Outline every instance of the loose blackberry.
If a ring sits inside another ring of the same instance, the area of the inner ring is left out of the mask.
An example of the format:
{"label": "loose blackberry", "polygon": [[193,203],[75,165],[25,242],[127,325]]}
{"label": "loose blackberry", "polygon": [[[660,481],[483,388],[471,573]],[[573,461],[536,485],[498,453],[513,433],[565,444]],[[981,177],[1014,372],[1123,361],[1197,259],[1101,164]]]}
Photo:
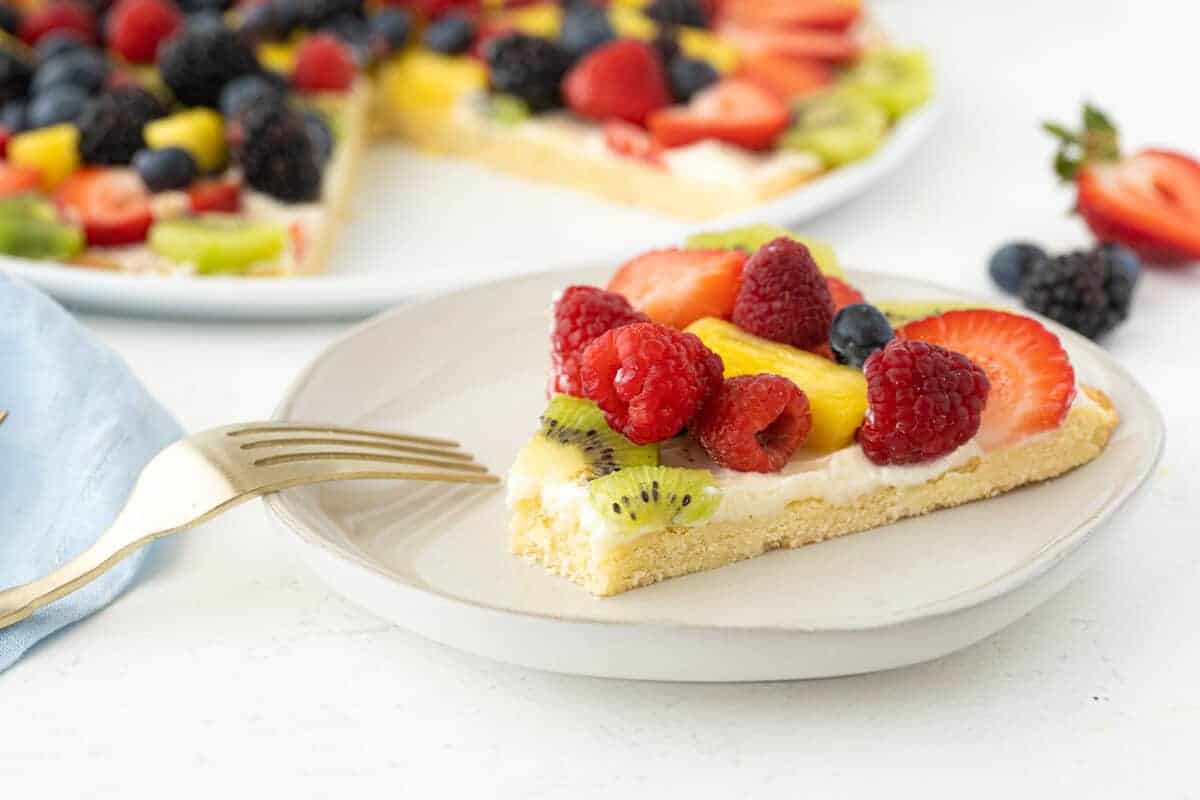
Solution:
{"label": "loose blackberry", "polygon": [[587,3],[577,5],[565,11],[560,31],[560,45],[577,61],[592,50],[616,38],[616,34],[605,9]]}
{"label": "loose blackberry", "polygon": [[662,24],[682,25],[693,27],[708,27],[708,16],[702,5],[696,0],[654,0],[646,9],[646,15]]}
{"label": "loose blackberry", "polygon": [[80,136],[79,145],[80,154],[85,162],[95,164],[122,165],[130,163],[135,153],[146,146],[143,136],[143,127],[150,121],[164,115],[166,110],[161,102],[153,95],[140,87],[126,86],[106,91],[91,101],[79,119]]}
{"label": "loose blackberry", "polygon": [[563,77],[570,65],[570,57],[560,46],[546,39],[519,33],[515,33],[492,41],[488,49],[489,79],[492,90],[518,96],[523,99],[534,113],[562,106],[560,87]]}
{"label": "loose blackberry", "polygon": [[6,50],[0,50],[0,104],[21,98],[27,92],[33,72],[31,67],[25,60]]}
{"label": "loose blackberry", "polygon": [[1094,339],[1112,330],[1127,317],[1132,298],[1134,283],[1126,270],[1113,268],[1109,258],[1101,248],[1088,251],[1078,251],[1039,261],[1021,284],[1021,297],[1026,306],[1090,338]]}
{"label": "loose blackberry", "polygon": [[187,28],[164,43],[159,53],[158,64],[164,80],[181,103],[189,105],[217,106],[221,91],[228,82],[242,75],[259,70],[253,50],[247,43],[233,32],[222,25],[205,22],[201,24],[189,24]]}
{"label": "loose blackberry", "polygon": [[309,129],[309,124],[301,114],[281,106],[265,106],[249,110],[243,117],[244,139],[239,152],[239,158],[245,179],[250,186],[286,202],[303,202],[317,200],[320,195],[322,173],[321,152]]}

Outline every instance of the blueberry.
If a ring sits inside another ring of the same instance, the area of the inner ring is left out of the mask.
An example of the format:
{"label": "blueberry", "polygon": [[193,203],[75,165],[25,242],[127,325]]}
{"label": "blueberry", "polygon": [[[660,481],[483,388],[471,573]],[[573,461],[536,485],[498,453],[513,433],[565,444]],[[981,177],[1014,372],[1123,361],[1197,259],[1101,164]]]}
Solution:
{"label": "blueberry", "polygon": [[343,14],[334,18],[322,26],[322,30],[332,33],[350,47],[359,61],[364,62],[369,58],[371,33],[367,22],[362,18],[353,14]]}
{"label": "blueberry", "polygon": [[81,40],[76,34],[68,31],[57,31],[42,37],[37,43],[36,51],[39,62],[43,63],[59,55],[87,47],[86,43]]}
{"label": "blueberry", "polygon": [[429,49],[446,54],[458,54],[466,51],[475,35],[475,25],[469,17],[459,14],[447,14],[431,24],[426,29],[422,38],[422,44]]}
{"label": "blueberry", "polygon": [[1032,269],[1035,262],[1046,259],[1046,253],[1037,245],[1026,242],[1011,242],[1000,247],[992,256],[989,262],[989,272],[993,280],[1001,289],[1010,294],[1019,293],[1022,282]]}
{"label": "blueberry", "polygon": [[73,122],[82,114],[89,101],[89,94],[79,87],[63,84],[36,95],[28,107],[27,122],[30,128],[41,128],[65,122]]}
{"label": "blueberry", "polygon": [[284,29],[280,12],[280,4],[271,0],[248,6],[241,14],[239,32],[249,40],[255,41],[284,38],[290,31]]}
{"label": "blueberry", "polygon": [[1140,271],[1141,263],[1139,257],[1130,249],[1118,243],[1107,243],[1100,246],[1100,251],[1106,259],[1112,272],[1124,275],[1130,284],[1136,283]]}
{"label": "blueberry", "polygon": [[219,101],[220,110],[225,117],[230,119],[238,117],[248,106],[264,103],[273,103],[282,102],[286,89],[280,83],[267,77],[263,74],[252,73],[238,77],[226,84],[221,91]]}
{"label": "blueberry", "polygon": [[670,61],[668,65],[668,76],[672,92],[675,98],[682,102],[687,102],[696,94],[714,83],[719,79],[719,75],[715,68],[706,61],[682,56],[678,56]]}
{"label": "blueberry", "polygon": [[883,347],[893,338],[894,332],[885,315],[872,305],[864,303],[847,305],[837,312],[832,322],[830,341],[831,347],[839,363],[861,368],[869,355]]}
{"label": "blueberry", "polygon": [[384,8],[374,15],[370,21],[370,28],[372,49],[377,56],[382,56],[400,49],[405,45],[411,30],[411,16],[403,10],[394,8]]}
{"label": "blueberry", "polygon": [[615,38],[615,32],[604,9],[588,4],[580,4],[570,9],[565,13],[561,28],[560,45],[576,60],[582,57],[592,50]]}
{"label": "blueberry", "polygon": [[317,112],[309,111],[304,113],[304,120],[305,128],[314,145],[317,154],[321,162],[327,161],[332,154],[334,143],[333,134],[324,116]]}
{"label": "blueberry", "polygon": [[150,191],[155,192],[185,188],[198,176],[198,167],[192,155],[184,148],[171,146],[159,149],[144,149],[137,152],[132,159],[132,166]]}
{"label": "blueberry", "polygon": [[68,85],[79,89],[88,94],[98,91],[103,85],[107,75],[108,65],[103,55],[95,49],[85,47],[71,50],[57,55],[42,63],[34,74],[30,93],[36,96],[58,86]]}
{"label": "blueberry", "polygon": [[10,34],[16,35],[20,26],[21,18],[19,12],[7,3],[0,3],[0,28]]}
{"label": "blueberry", "polygon": [[23,100],[12,100],[0,108],[0,124],[11,134],[19,133],[27,129],[28,125],[27,118],[27,106]]}

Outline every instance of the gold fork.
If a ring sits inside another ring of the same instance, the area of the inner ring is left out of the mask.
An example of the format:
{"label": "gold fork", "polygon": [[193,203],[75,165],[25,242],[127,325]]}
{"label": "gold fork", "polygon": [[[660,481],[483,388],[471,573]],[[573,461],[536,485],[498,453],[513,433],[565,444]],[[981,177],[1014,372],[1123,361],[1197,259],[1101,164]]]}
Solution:
{"label": "gold fork", "polygon": [[0,630],[25,618],[39,608],[83,586],[150,541],[189,529],[252,498],[300,485],[342,480],[387,479],[493,484],[500,481],[451,440],[314,424],[266,422],[227,426],[192,435],[165,448],[142,471],[129,498],[114,523],[89,549],[51,573],[31,582],[0,591]]}

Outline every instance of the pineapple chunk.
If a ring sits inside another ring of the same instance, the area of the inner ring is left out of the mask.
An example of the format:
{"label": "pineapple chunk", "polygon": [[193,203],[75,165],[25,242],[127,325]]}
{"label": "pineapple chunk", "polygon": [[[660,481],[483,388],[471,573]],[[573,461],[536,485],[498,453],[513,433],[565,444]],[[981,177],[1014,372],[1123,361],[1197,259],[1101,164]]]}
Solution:
{"label": "pineapple chunk", "polygon": [[27,131],[12,137],[8,144],[7,159],[12,165],[36,169],[40,173],[43,189],[53,190],[81,166],[81,161],[78,149],[79,131],[72,123],[62,123],[55,125]]}
{"label": "pineapple chunk", "polygon": [[707,61],[720,73],[730,73],[737,67],[740,55],[736,47],[705,29],[689,27],[680,27],[678,34],[678,41],[682,52],[689,57]]}
{"label": "pineapple chunk", "polygon": [[485,90],[487,83],[486,67],[477,60],[466,56],[456,57],[443,55],[426,50],[412,50],[383,65],[380,71],[379,81],[388,100],[402,111],[448,111],[466,93]]}
{"label": "pineapple chunk", "polygon": [[553,39],[558,37],[560,31],[562,19],[562,12],[560,7],[553,3],[539,3],[518,9],[510,13],[503,18],[512,23],[517,30],[530,35]]}
{"label": "pineapple chunk", "polygon": [[646,41],[652,40],[656,36],[658,29],[656,23],[637,8],[624,5],[618,5],[609,9],[609,19],[618,37],[639,39]]}
{"label": "pineapple chunk", "polygon": [[755,336],[726,321],[709,317],[697,321],[687,328],[724,359],[726,377],[750,374],[771,373],[789,378],[807,395],[812,416],[812,429],[805,447],[822,452],[830,452],[852,444],[857,430],[863,422],[867,408],[867,385],[862,371],[836,364],[824,358],[805,351]]}

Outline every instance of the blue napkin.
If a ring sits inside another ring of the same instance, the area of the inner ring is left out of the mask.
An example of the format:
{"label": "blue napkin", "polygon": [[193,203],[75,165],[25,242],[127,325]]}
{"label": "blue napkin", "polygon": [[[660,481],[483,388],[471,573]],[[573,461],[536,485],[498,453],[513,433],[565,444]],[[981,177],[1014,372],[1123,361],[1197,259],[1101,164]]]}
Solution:
{"label": "blue napkin", "polygon": [[[9,417],[0,427],[0,589],[24,583],[48,573],[91,545],[107,528],[123,506],[141,469],[158,451],[183,434],[177,422],[147,392],[120,357],[99,341],[52,300],[17,278],[0,274],[0,410],[9,410]],[[24,621],[0,631],[0,671],[7,668],[40,639],[105,607],[133,581],[146,555],[145,548],[86,587],[42,609]]]}

